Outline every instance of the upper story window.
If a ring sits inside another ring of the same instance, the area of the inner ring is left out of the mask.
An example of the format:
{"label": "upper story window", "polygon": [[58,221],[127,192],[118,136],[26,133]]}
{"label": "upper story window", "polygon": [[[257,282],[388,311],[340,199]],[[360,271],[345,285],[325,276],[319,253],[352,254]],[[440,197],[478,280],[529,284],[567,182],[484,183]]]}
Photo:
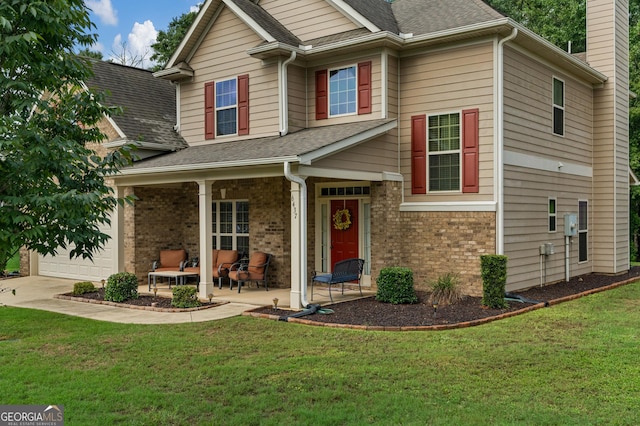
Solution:
{"label": "upper story window", "polygon": [[236,78],[228,79],[205,83],[204,92],[205,90],[205,139],[213,139],[218,136],[233,135],[247,135],[249,132],[249,79],[248,75],[243,75]]}
{"label": "upper story window", "polygon": [[349,114],[354,114],[356,111],[356,66],[352,66],[346,68],[338,69],[329,71],[329,110],[330,116]]}
{"label": "upper story window", "polygon": [[553,89],[552,87],[553,95],[553,133],[557,135],[564,136],[564,115],[565,111],[564,92],[564,82],[556,78],[553,78]]}
{"label": "upper story window", "polygon": [[445,114],[428,117],[428,147],[429,165],[428,169],[429,181],[429,191],[458,191],[460,187],[460,113]]}
{"label": "upper story window", "polygon": [[412,194],[424,194],[428,192],[459,191],[466,193],[479,193],[479,109],[470,109],[459,112],[434,115],[420,115],[411,117],[411,180]]}
{"label": "upper story window", "polygon": [[215,89],[216,131],[216,136],[235,134],[237,131],[237,79],[231,79],[218,82],[216,82]]}
{"label": "upper story window", "polygon": [[353,114],[368,114],[372,112],[372,83],[371,79],[372,63],[368,61],[351,66],[329,70],[325,69],[316,71],[315,78],[316,100],[316,119],[319,120],[331,117]]}

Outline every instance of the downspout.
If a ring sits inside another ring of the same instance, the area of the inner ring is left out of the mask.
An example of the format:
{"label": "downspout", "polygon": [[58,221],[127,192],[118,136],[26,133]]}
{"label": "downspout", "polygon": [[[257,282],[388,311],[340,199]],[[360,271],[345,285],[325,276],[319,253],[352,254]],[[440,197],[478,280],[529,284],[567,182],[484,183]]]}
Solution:
{"label": "downspout", "polygon": [[299,210],[300,214],[301,228],[299,233],[300,239],[300,293],[301,303],[303,307],[307,308],[309,304],[307,300],[307,265],[307,188],[305,180],[298,176],[292,174],[289,162],[285,160],[284,165],[284,174],[287,179],[300,185],[300,205]]}
{"label": "downspout", "polygon": [[498,42],[498,56],[497,107],[497,147],[496,166],[497,174],[496,178],[497,182],[497,200],[496,223],[497,227],[496,244],[496,254],[500,255],[504,254],[504,164],[503,160],[504,142],[504,61],[503,53],[505,43],[512,40],[518,35],[518,28],[513,28],[511,34]]}
{"label": "downspout", "polygon": [[284,136],[288,134],[289,128],[288,121],[288,77],[287,68],[290,63],[295,60],[297,55],[295,51],[292,51],[290,57],[282,63],[281,67],[280,78],[281,99],[280,120],[281,121],[280,136]]}

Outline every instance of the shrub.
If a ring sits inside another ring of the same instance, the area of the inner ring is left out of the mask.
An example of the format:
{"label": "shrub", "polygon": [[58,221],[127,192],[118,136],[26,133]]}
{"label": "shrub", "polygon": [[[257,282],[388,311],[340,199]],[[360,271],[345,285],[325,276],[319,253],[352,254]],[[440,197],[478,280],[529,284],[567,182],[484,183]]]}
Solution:
{"label": "shrub", "polygon": [[121,272],[109,276],[105,289],[104,300],[116,302],[122,302],[131,299],[138,299],[138,280],[135,274],[126,272]]}
{"label": "shrub", "polygon": [[446,273],[434,281],[429,284],[432,291],[429,297],[429,302],[431,303],[436,302],[441,305],[446,305],[454,303],[463,299],[465,297],[461,292],[459,284],[459,275],[452,273]]}
{"label": "shrub", "polygon": [[413,285],[413,273],[409,268],[399,267],[389,267],[381,269],[377,282],[378,289],[376,295],[376,300],[394,304],[400,304],[417,303],[418,301]]}
{"label": "shrub", "polygon": [[93,283],[88,281],[84,281],[86,282],[78,282],[74,284],[73,293],[75,295],[81,295],[87,293],[95,292],[97,290],[96,289]]}
{"label": "shrub", "polygon": [[504,298],[505,294],[507,271],[507,257],[503,255],[483,255],[481,258],[481,274],[483,282],[483,293],[482,304],[494,309],[504,308],[508,306]]}
{"label": "shrub", "polygon": [[197,297],[196,288],[192,287],[184,286],[175,286],[172,292],[173,296],[172,301],[172,306],[178,308],[188,308],[200,306],[201,304]]}

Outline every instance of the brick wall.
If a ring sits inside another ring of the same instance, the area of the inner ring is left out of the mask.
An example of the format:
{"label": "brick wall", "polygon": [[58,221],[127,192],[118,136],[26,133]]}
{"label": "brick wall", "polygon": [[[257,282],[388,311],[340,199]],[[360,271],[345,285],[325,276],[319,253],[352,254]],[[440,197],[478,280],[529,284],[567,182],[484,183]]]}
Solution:
{"label": "brick wall", "polygon": [[480,255],[495,253],[495,214],[491,212],[400,212],[401,184],[396,182],[372,183],[372,281],[374,282],[382,267],[395,266],[404,266],[413,270],[415,289],[428,289],[428,283],[448,272],[459,273],[463,293],[476,296],[482,296],[482,284],[480,270]]}

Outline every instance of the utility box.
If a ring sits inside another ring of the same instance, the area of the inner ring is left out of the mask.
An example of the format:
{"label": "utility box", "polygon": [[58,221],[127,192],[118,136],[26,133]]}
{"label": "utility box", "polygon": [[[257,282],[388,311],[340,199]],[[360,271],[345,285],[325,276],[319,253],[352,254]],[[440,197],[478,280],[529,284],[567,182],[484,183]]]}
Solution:
{"label": "utility box", "polygon": [[573,237],[577,235],[578,227],[577,218],[577,214],[573,213],[565,213],[564,216],[564,235],[566,236]]}
{"label": "utility box", "polygon": [[553,243],[544,243],[539,246],[539,253],[540,255],[544,255],[546,256],[555,254],[555,249]]}

